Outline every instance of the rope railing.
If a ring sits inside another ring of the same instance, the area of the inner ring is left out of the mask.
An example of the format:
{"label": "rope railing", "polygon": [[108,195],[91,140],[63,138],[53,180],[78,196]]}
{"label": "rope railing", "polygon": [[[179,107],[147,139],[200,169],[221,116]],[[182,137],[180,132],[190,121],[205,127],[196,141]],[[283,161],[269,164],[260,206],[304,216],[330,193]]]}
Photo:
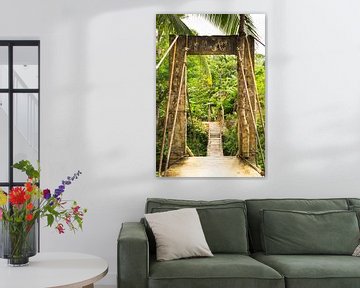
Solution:
{"label": "rope railing", "polygon": [[175,45],[176,42],[179,37],[179,35],[177,35],[167,50],[164,55],[156,66],[156,70],[158,70],[158,69],[161,65],[174,45]]}
{"label": "rope railing", "polygon": [[256,82],[255,71],[251,55],[249,42],[247,36],[246,39],[246,47],[248,52],[248,56],[250,61],[252,76],[253,81],[255,89],[255,93],[256,101],[259,111],[261,125],[264,132],[265,134],[265,120],[262,113],[262,108],[260,104],[259,96]]}

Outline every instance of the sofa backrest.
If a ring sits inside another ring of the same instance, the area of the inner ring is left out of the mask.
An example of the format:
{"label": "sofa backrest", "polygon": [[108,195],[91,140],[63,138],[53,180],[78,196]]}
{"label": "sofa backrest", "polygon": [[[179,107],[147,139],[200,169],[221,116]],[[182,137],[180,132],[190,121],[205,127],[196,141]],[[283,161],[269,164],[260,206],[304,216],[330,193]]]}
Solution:
{"label": "sofa backrest", "polygon": [[264,209],[294,210],[303,211],[317,211],[340,210],[348,210],[348,203],[347,199],[255,199],[251,200],[246,200],[247,211],[248,215],[247,220],[248,220],[249,228],[250,248],[252,252],[262,251],[261,238],[261,231],[260,227],[261,223],[261,215],[260,211]]}
{"label": "sofa backrest", "polygon": [[347,199],[349,207],[349,208],[353,206],[360,207],[360,199],[358,198],[349,198]]}
{"label": "sofa backrest", "polygon": [[[153,213],[162,212],[184,208],[196,208],[198,212],[206,240],[210,248],[213,253],[226,253],[249,254],[249,249],[247,227],[247,217],[245,201],[241,200],[224,200],[206,201],[182,200],[155,198],[147,199],[145,213]],[[147,226],[147,231],[151,249],[152,253],[155,245],[151,230]]]}

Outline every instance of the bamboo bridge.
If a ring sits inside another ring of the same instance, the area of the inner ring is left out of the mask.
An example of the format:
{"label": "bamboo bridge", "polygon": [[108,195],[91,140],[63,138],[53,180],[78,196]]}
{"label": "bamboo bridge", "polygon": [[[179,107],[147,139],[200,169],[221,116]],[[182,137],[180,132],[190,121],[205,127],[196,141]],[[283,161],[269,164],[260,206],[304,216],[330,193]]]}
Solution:
{"label": "bamboo bridge", "polygon": [[[257,161],[264,163],[264,153],[261,146],[257,129],[257,120],[259,119],[264,132],[264,121],[257,92],[254,68],[254,38],[241,32],[239,35],[217,36],[171,36],[169,49],[157,65],[157,70],[169,52],[169,76],[169,92],[167,103],[158,172],[158,176],[174,177],[260,177]],[[209,128],[208,149],[206,157],[188,157],[187,135],[188,100],[187,91],[187,55],[235,55],[238,60],[237,70],[238,86],[237,115],[237,131],[239,151],[236,156],[224,156],[222,147],[221,128],[217,122],[209,122]]]}

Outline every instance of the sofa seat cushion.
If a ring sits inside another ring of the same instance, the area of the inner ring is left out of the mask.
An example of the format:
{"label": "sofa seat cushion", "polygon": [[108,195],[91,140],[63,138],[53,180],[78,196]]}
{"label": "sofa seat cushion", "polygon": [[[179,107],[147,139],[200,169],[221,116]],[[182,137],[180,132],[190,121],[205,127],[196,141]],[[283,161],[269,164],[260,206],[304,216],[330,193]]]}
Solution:
{"label": "sofa seat cushion", "polygon": [[221,287],[223,288],[246,287],[263,288],[267,287],[272,288],[285,288],[284,279],[278,272],[246,255],[226,254],[216,254],[212,258],[196,258],[176,260],[172,261],[160,262],[155,261],[154,259],[150,261],[149,276],[149,288],[185,288],[217,288]]}
{"label": "sofa seat cushion", "polygon": [[256,253],[251,256],[257,260],[273,268],[285,277],[286,288],[316,288],[320,287],[333,288],[356,288],[360,287],[360,258],[358,257],[338,255],[266,255],[263,253]]}

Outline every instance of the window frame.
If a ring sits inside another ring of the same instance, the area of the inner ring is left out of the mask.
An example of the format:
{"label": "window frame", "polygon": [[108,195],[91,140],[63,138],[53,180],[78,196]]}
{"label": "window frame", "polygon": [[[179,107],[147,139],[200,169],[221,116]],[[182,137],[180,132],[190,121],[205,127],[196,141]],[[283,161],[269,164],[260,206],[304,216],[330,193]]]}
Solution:
{"label": "window frame", "polygon": [[[38,152],[37,158],[40,163],[40,40],[0,40],[0,47],[8,47],[8,88],[0,88],[0,93],[6,93],[8,98],[8,137],[9,135],[8,144],[8,181],[0,182],[0,187],[7,187],[9,192],[13,186],[23,186],[26,182],[14,182],[14,169],[12,166],[14,163],[14,100],[14,94],[19,93],[37,93],[38,97],[38,109],[37,113],[38,121],[38,138]],[[38,51],[38,72],[38,84],[36,89],[14,89],[14,61],[14,57],[13,53],[14,47],[18,46],[22,46],[37,47]],[[37,229],[37,249],[40,253],[40,229]],[[38,218],[37,222],[38,228],[40,223],[40,218]]]}
{"label": "window frame", "polygon": [[[36,93],[38,96],[38,109],[37,113],[38,121],[38,140],[38,153],[37,157],[39,162],[40,160],[40,40],[0,40],[0,47],[8,47],[8,88],[0,88],[0,93],[6,93],[8,98],[8,144],[8,181],[0,182],[0,187],[7,187],[9,192],[13,186],[21,186],[25,184],[25,182],[20,182],[14,181],[14,168],[11,167],[14,163],[14,98],[14,94],[19,93]],[[14,88],[14,57],[13,52],[14,48],[19,46],[37,47],[38,51],[38,82],[37,88],[33,88],[23,89]]]}

